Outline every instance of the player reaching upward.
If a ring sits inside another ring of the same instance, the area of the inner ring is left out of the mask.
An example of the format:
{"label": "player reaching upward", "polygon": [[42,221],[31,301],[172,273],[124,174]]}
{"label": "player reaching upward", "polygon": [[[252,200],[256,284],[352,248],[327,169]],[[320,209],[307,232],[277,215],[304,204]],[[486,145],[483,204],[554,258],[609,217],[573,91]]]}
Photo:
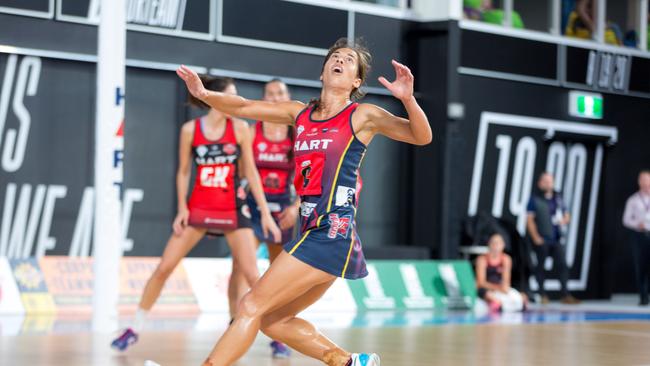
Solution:
{"label": "player reaching upward", "polygon": [[367,272],[355,221],[357,200],[354,193],[358,178],[358,170],[368,145],[377,133],[395,140],[418,145],[429,144],[433,137],[427,118],[413,95],[413,76],[407,67],[395,61],[396,80],[392,83],[382,77],[378,79],[403,105],[408,114],[408,119],[397,117],[378,106],[353,102],[361,94],[359,89],[364,82],[369,68],[370,54],[363,48],[342,38],[329,50],[321,71],[322,89],[319,99],[306,105],[298,101],[284,102],[253,101],[237,96],[207,90],[195,72],[182,65],[176,72],[185,82],[191,94],[213,107],[231,115],[274,123],[292,125],[296,128],[296,140],[294,145],[296,176],[294,183],[301,198],[301,215],[300,234],[295,240],[286,244],[283,251],[240,303],[234,320],[203,364],[207,366],[230,366],[247,351],[260,330],[272,338],[285,343],[302,353],[332,366],[360,365],[375,366],[381,362],[376,354],[353,354],[336,345],[322,334],[312,324],[295,316],[319,299],[338,277],[353,279],[364,277]]}

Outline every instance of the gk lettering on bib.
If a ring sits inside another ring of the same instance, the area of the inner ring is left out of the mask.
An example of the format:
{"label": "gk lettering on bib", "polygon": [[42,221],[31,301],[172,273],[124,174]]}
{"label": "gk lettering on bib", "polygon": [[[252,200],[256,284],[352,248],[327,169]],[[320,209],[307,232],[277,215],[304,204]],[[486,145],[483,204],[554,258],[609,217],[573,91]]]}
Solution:
{"label": "gk lettering on bib", "polygon": [[232,178],[229,173],[230,173],[231,165],[217,166],[207,166],[200,166],[199,169],[200,182],[202,186],[206,187],[219,188],[229,188],[233,182],[231,182]]}

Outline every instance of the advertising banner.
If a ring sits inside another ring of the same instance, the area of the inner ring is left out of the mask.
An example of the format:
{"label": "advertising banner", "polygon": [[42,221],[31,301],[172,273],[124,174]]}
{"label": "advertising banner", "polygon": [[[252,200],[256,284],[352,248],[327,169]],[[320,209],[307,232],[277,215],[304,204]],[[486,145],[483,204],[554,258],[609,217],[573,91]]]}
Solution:
{"label": "advertising banner", "polygon": [[11,267],[6,257],[0,257],[0,315],[11,314],[11,315],[22,314],[25,312],[16,283],[13,276]]}
{"label": "advertising banner", "polygon": [[27,259],[11,259],[9,260],[13,273],[14,278],[17,285],[24,308],[27,314],[54,314],[56,311],[56,306],[52,296],[49,291],[42,271],[37,260],[32,257]]}
{"label": "advertising banner", "polygon": [[476,294],[474,276],[469,262],[463,261],[403,261],[384,260],[380,261],[368,261],[368,267],[369,275],[362,280],[354,281],[347,281],[359,310],[428,310],[438,308],[470,308],[473,304]]}

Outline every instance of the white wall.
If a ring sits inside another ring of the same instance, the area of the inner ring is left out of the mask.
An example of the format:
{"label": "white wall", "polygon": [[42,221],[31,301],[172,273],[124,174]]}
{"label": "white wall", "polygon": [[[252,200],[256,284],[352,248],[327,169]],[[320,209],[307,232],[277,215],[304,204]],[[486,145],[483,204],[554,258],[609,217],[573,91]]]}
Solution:
{"label": "white wall", "polygon": [[423,20],[433,20],[456,19],[458,20],[462,18],[462,0],[412,0],[412,8],[414,13]]}

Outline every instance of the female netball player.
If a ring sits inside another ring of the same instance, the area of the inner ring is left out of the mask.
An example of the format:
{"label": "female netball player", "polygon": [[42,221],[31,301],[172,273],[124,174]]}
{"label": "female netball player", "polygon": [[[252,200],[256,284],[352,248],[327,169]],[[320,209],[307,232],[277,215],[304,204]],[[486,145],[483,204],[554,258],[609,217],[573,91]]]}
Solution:
{"label": "female netball player", "polygon": [[[173,223],[173,230],[158,266],[147,282],[136,313],[134,326],[125,330],[122,335],[111,343],[114,348],[124,350],[138,340],[138,333],[142,328],[147,314],[157,299],[167,279],[179,262],[207,233],[224,235],[231,251],[234,265],[238,267],[249,287],[258,279],[259,274],[256,263],[255,240],[251,226],[249,209],[245,202],[246,195],[239,183],[239,169],[249,182],[252,193],[259,207],[261,226],[265,235],[271,234],[276,241],[280,241],[280,232],[272,217],[265,198],[260,178],[253,159],[250,133],[247,123],[241,120],[234,120],[224,113],[211,108],[207,115],[185,123],[181,128],[179,147],[179,163],[176,180],[178,205],[178,213]],[[230,95],[237,95],[233,80],[228,78],[205,78],[206,89]],[[192,157],[197,167],[194,188],[188,202],[187,197]],[[210,108],[205,103],[195,100],[199,106]]]}
{"label": "female netball player", "polygon": [[195,72],[182,65],[176,72],[185,82],[191,94],[213,107],[231,115],[296,126],[296,140],[294,146],[296,173],[294,183],[301,200],[301,214],[300,234],[295,240],[286,244],[283,251],[240,303],[234,321],[218,342],[205,362],[205,366],[230,366],[245,353],[260,329],[271,338],[285,343],[302,353],[332,366],[358,365],[375,366],[381,362],[376,354],[352,354],[338,346],[324,336],[312,324],[295,316],[321,297],[338,277],[354,279],[366,276],[367,272],[355,221],[357,202],[355,191],[359,167],[367,146],[376,134],[382,134],[392,139],[418,145],[428,144],[432,139],[432,133],[426,116],[413,96],[413,76],[407,67],[395,61],[396,80],[392,83],[382,77],[378,80],[402,103],[410,119],[399,118],[373,104],[357,104],[351,100],[361,95],[359,89],[364,82],[368,71],[370,54],[363,48],[344,39],[337,42],[328,52],[321,71],[322,88],[320,98],[306,106],[299,102],[280,102],[252,101],[237,96],[206,90]]}
{"label": "female netball player", "polygon": [[519,292],[511,287],[511,280],[512,260],[510,256],[504,252],[505,246],[504,238],[500,234],[496,233],[490,237],[488,244],[489,253],[479,256],[476,260],[475,268],[477,291],[479,297],[487,302],[490,311],[495,312],[505,312],[522,311],[526,309],[528,301],[526,295]]}
{"label": "female netball player", "polygon": [[[251,207],[253,227],[258,240],[267,243],[269,248],[269,258],[271,262],[282,252],[282,245],[292,239],[293,231],[298,215],[299,201],[292,197],[291,187],[293,179],[294,167],[294,155],[293,148],[295,136],[293,126],[269,123],[258,121],[251,128],[253,139],[253,151],[255,162],[261,177],[263,187],[270,210],[282,232],[282,238],[280,242],[275,242],[269,237],[263,234],[259,213],[255,201],[249,196],[248,202]],[[277,78],[265,84],[263,100],[276,103],[291,101],[287,85]]]}
{"label": "female netball player", "polygon": [[[258,245],[264,241],[267,245],[271,263],[282,252],[282,244],[286,243],[292,239],[293,231],[297,218],[299,200],[294,198],[291,189],[294,168],[293,153],[294,132],[292,126],[268,123],[257,121],[251,128],[253,139],[253,153],[256,165],[260,174],[264,190],[270,211],[282,231],[281,241],[277,242],[263,232],[261,222],[261,216],[254,199],[249,195],[247,202],[251,209],[252,223]],[[265,83],[264,90],[264,100],[271,102],[285,102],[290,101],[290,95],[286,84],[277,78]],[[230,308],[235,309],[237,304],[232,302],[240,299],[249,289],[241,271],[235,266],[232,273],[229,291],[231,302]],[[289,357],[291,353],[289,348],[281,342],[271,341],[272,357],[279,358]]]}

